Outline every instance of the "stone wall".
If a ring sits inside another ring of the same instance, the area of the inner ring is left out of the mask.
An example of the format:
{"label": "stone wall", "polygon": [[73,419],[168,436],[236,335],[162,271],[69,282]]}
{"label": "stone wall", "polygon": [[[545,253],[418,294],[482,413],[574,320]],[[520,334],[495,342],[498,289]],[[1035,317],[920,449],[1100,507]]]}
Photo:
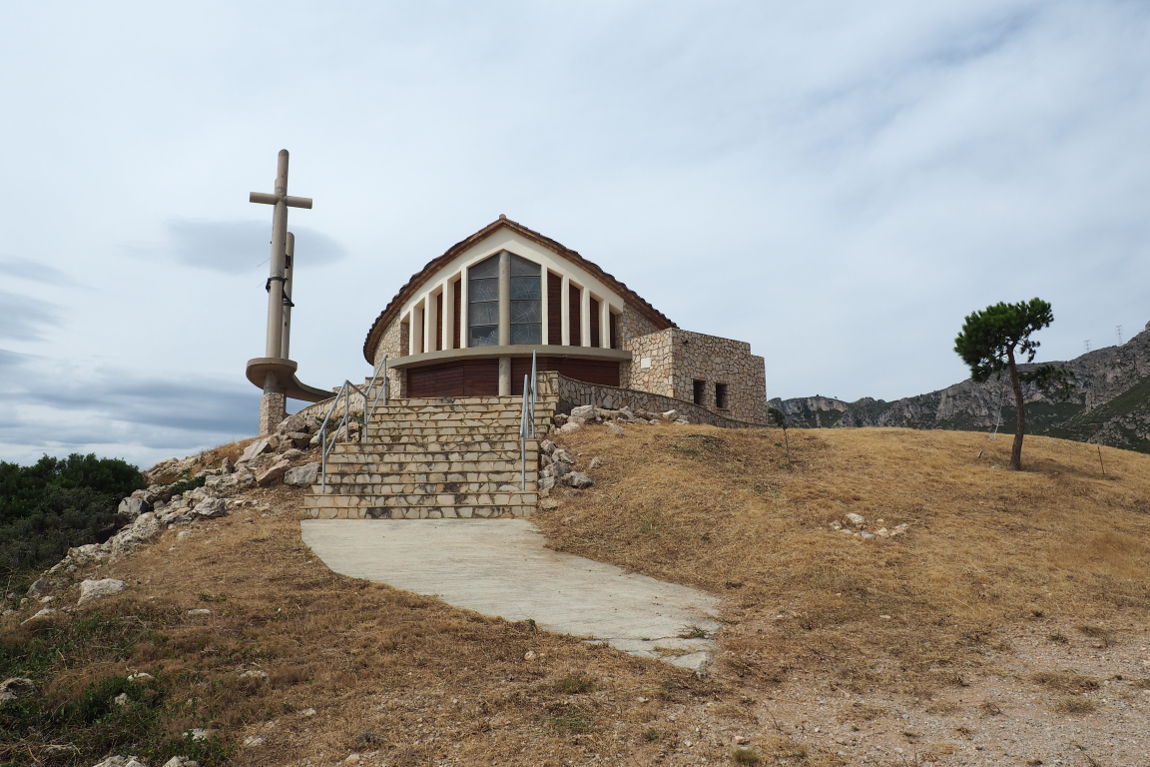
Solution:
{"label": "stone wall", "polygon": [[[384,331],[374,353],[374,358],[377,363],[385,352],[390,360],[396,360],[407,355],[409,342],[407,325],[396,319]],[[405,385],[406,377],[399,370],[389,369],[388,373],[389,385],[389,392],[391,396],[406,396]]]}
{"label": "stone wall", "polygon": [[616,409],[627,406],[633,409],[659,413],[674,409],[677,414],[692,423],[707,424],[725,428],[761,428],[763,423],[747,422],[723,416],[691,402],[652,393],[579,381],[548,371],[545,375],[555,376],[559,394],[558,411],[570,413],[571,409],[580,405],[593,405],[607,409]]}
{"label": "stone wall", "polygon": [[[767,420],[765,369],[764,358],[750,354],[750,345],[745,342],[672,328],[630,340],[626,347],[633,354],[628,377],[621,380],[627,387],[693,403],[695,399],[694,381],[703,381],[701,406],[715,414],[737,421],[765,424]],[[727,407],[720,407],[716,399],[718,386],[726,386]]]}

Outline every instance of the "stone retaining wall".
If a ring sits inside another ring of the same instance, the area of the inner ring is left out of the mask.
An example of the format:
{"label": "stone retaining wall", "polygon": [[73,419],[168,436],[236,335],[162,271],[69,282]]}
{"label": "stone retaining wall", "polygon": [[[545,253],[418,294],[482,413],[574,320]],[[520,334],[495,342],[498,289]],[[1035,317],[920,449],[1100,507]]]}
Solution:
{"label": "stone retaining wall", "polygon": [[[692,423],[707,424],[725,428],[762,428],[765,424],[742,421],[723,416],[687,401],[647,392],[579,381],[562,376],[552,371],[547,371],[540,376],[552,376],[556,379],[553,385],[558,389],[558,412],[570,413],[571,409],[580,405],[592,405],[608,409],[617,409],[627,405],[635,410],[645,410],[658,413],[673,410]],[[541,380],[540,389],[545,387]]]}

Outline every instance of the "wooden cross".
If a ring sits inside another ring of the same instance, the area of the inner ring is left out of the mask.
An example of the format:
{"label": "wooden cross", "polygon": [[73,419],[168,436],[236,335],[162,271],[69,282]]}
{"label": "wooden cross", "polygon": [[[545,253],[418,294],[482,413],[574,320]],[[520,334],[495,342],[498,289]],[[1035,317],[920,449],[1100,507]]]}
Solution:
{"label": "wooden cross", "polygon": [[270,267],[270,273],[267,284],[268,298],[266,357],[287,359],[287,338],[290,321],[290,314],[285,315],[285,273],[287,241],[287,207],[312,209],[312,199],[287,195],[288,160],[289,154],[285,148],[278,153],[277,174],[273,194],[250,192],[249,202],[274,205]]}

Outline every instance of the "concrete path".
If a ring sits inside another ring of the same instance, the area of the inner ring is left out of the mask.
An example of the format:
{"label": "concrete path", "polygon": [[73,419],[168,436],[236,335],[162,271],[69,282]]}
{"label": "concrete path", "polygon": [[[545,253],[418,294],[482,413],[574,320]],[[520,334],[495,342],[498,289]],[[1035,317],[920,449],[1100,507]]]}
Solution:
{"label": "concrete path", "polygon": [[439,598],[452,605],[513,621],[532,619],[541,629],[604,642],[630,654],[657,658],[695,671],[707,667],[715,647],[711,639],[683,636],[703,632],[710,638],[717,630],[718,599],[703,592],[624,571],[618,567],[544,548],[544,538],[528,519],[470,520],[332,520],[302,520],[302,540],[335,572]]}

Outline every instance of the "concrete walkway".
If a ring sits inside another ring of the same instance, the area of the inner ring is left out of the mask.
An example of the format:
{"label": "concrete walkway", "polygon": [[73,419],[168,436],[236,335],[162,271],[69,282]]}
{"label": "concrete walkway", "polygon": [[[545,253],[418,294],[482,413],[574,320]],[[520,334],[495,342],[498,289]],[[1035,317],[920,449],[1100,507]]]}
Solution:
{"label": "concrete walkway", "polygon": [[703,632],[709,637],[717,630],[718,599],[700,591],[624,571],[618,567],[544,548],[544,538],[528,519],[470,520],[332,520],[302,520],[302,540],[335,572],[439,598],[452,605],[513,621],[532,619],[542,629],[603,642],[634,655],[657,658],[694,671],[707,667],[715,647],[711,639],[683,636]]}

